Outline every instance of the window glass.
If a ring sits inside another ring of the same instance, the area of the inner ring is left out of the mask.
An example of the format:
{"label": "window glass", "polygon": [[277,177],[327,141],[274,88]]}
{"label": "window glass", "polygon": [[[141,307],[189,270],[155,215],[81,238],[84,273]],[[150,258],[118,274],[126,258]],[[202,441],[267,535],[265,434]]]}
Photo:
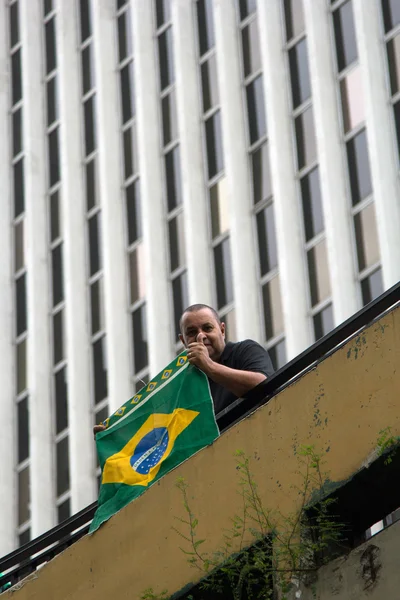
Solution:
{"label": "window glass", "polygon": [[87,157],[90,154],[95,150],[97,142],[96,140],[95,121],[95,98],[96,97],[92,96],[84,102],[84,114],[85,136],[85,151]]}
{"label": "window glass", "polygon": [[332,305],[329,305],[313,317],[314,333],[316,341],[322,337],[327,334],[334,328],[333,313]]}
{"label": "window glass", "polygon": [[58,238],[61,234],[60,221],[59,196],[58,190],[51,194],[49,202],[50,202],[50,241],[52,242]]}
{"label": "window glass", "polygon": [[389,67],[391,90],[392,95],[396,94],[400,89],[400,33],[387,43],[387,52]]}
{"label": "window glass", "polygon": [[313,111],[312,107],[311,106],[295,119],[295,124],[297,147],[298,169],[301,169],[315,161],[317,157],[317,153]]}
{"label": "window glass", "polygon": [[120,62],[132,54],[132,39],[131,18],[130,7],[129,4],[127,10],[121,14],[118,18],[118,37],[119,59]]}
{"label": "window glass", "polygon": [[93,344],[93,357],[94,379],[94,388],[95,402],[96,404],[108,396],[107,362],[106,347],[106,339],[104,335],[103,337]]}
{"label": "window glass", "polygon": [[46,87],[47,109],[47,125],[50,126],[54,121],[58,119],[58,106],[57,85],[56,76],[55,76],[47,82]]}
{"label": "window glass", "polygon": [[145,267],[144,260],[144,245],[141,243],[130,252],[129,257],[130,288],[130,303],[132,304],[144,298],[146,293]]}
{"label": "window glass", "polygon": [[21,547],[23,546],[31,541],[31,529],[29,528],[22,533],[18,536],[19,543],[19,547]]}
{"label": "window glass", "polygon": [[228,187],[227,179],[225,177],[221,179],[214,185],[210,189],[210,204],[211,214],[212,236],[213,240],[217,236],[226,232],[229,228],[229,210]]}
{"label": "window glass", "polygon": [[71,516],[71,511],[70,500],[68,497],[63,503],[58,506],[57,512],[57,516],[58,524],[59,524],[65,521]]}
{"label": "window glass", "polygon": [[338,70],[339,72],[351,64],[358,57],[357,49],[352,2],[350,0],[339,7],[333,14],[333,18]]}
{"label": "window glass", "polygon": [[214,37],[213,6],[213,0],[197,0],[197,11],[198,27],[199,43],[200,57],[212,47],[213,47],[215,42]]}
{"label": "window glass", "polygon": [[220,110],[211,117],[205,122],[207,152],[208,168],[208,178],[211,179],[221,171],[224,167],[223,144],[222,136],[221,115]]}
{"label": "window glass", "polygon": [[315,168],[307,175],[301,179],[301,188],[303,213],[306,241],[308,241],[324,229],[324,221],[320,185],[319,169]]}
{"label": "window glass", "polygon": [[48,151],[50,188],[54,185],[59,181],[60,177],[59,149],[58,131],[58,127],[48,135]]}
{"label": "window glass", "polygon": [[396,25],[400,23],[400,5],[398,0],[382,0],[383,15],[384,17],[385,32],[387,32],[394,28]]}
{"label": "window glass", "polygon": [[18,524],[21,525],[30,519],[30,473],[29,466],[28,466],[18,473]]}
{"label": "window glass", "polygon": [[291,39],[300,35],[304,31],[305,27],[303,7],[303,0],[284,0],[285,21],[286,29],[287,41],[291,40]]}
{"label": "window glass", "polygon": [[67,387],[67,383],[66,368],[63,368],[55,374],[54,378],[55,392],[55,403],[56,435],[68,427],[68,410]]}
{"label": "window glass", "polygon": [[27,366],[26,347],[27,341],[25,339],[18,343],[16,348],[17,362],[17,383],[17,394],[19,394],[25,390],[27,386]]}
{"label": "window glass", "polygon": [[101,278],[96,281],[92,283],[90,287],[91,303],[91,318],[92,336],[104,328],[104,306],[103,283],[103,279]]}
{"label": "window glass", "polygon": [[272,195],[272,186],[270,170],[269,151],[268,143],[264,143],[259,149],[252,153],[251,157],[252,163],[253,187],[253,192],[254,204],[267,199]]}
{"label": "window glass", "polygon": [[383,293],[383,289],[382,270],[378,269],[373,273],[361,282],[362,298],[364,306],[375,299]]}
{"label": "window glass", "polygon": [[132,313],[133,342],[134,352],[134,373],[137,373],[146,367],[148,363],[148,347],[147,332],[146,309],[144,304]]}
{"label": "window glass", "polygon": [[219,100],[217,69],[216,57],[214,53],[206,62],[201,65],[202,92],[203,102],[203,111],[206,112],[218,104]]}
{"label": "window glass", "polygon": [[173,50],[172,33],[172,28],[170,27],[158,36],[159,61],[160,67],[160,79],[161,91],[169,85],[173,83],[175,77],[174,72]]}
{"label": "window glass", "polygon": [[95,81],[95,74],[94,59],[92,45],[90,44],[83,49],[81,54],[82,68],[82,84],[83,96],[87,93],[94,87]]}
{"label": "window glass", "polygon": [[69,462],[69,442],[68,437],[65,437],[56,444],[57,484],[57,494],[58,496],[68,491],[70,485]]}
{"label": "window glass", "polygon": [[179,321],[182,314],[184,310],[189,304],[188,299],[188,292],[187,273],[186,271],[172,281],[172,287],[174,314],[175,334],[177,340],[179,331]]}
{"label": "window glass", "polygon": [[367,197],[372,191],[372,185],[370,171],[369,156],[367,144],[367,137],[366,132],[364,129],[347,143],[348,166],[349,170],[350,181],[352,200],[352,204],[355,205],[363,199]]}
{"label": "window glass", "polygon": [[267,131],[264,101],[263,80],[262,76],[259,76],[246,87],[247,106],[249,130],[250,144],[252,144],[262,137]]}
{"label": "window glass", "polygon": [[276,237],[274,214],[274,208],[272,203],[271,203],[256,215],[259,254],[261,275],[264,275],[277,266],[278,262],[277,254]]}
{"label": "window glass", "polygon": [[100,224],[99,213],[97,213],[91,217],[88,222],[89,232],[89,254],[90,272],[90,276],[91,276],[98,272],[101,268],[100,241]]}
{"label": "window glass", "polygon": [[164,147],[178,137],[178,127],[177,112],[176,99],[175,88],[169,94],[162,99],[162,112],[163,134],[163,141]]}
{"label": "window glass", "polygon": [[55,24],[55,19],[51,18],[50,20],[46,22],[45,27],[46,63],[46,73],[48,74],[56,68],[56,47]]}
{"label": "window glass", "polygon": [[16,2],[10,6],[10,46],[11,48],[18,43],[20,39],[19,22],[19,4],[20,3]]}
{"label": "window glass", "polygon": [[373,202],[364,209],[355,215],[354,220],[357,247],[358,265],[360,271],[373,265],[380,260],[380,254],[377,230],[375,214],[375,206]]}
{"label": "window glass", "polygon": [[311,86],[309,72],[307,42],[304,38],[292,48],[289,51],[289,62],[291,75],[293,107],[294,109],[307,100],[311,95]]}
{"label": "window glass", "polygon": [[28,403],[28,399],[29,398],[25,397],[17,403],[17,407],[18,437],[18,463],[20,463],[29,457],[29,420]]}
{"label": "window glass", "polygon": [[22,109],[20,108],[12,113],[12,124],[13,146],[13,158],[22,151]]}
{"label": "window glass", "polygon": [[258,22],[255,18],[247,26],[242,29],[243,64],[244,76],[246,77],[257,71],[261,68],[261,61],[259,37],[258,26]]}
{"label": "window glass", "polygon": [[43,2],[44,8],[44,16],[46,16],[53,8],[53,0],[44,0],[44,4]]}
{"label": "window glass", "polygon": [[60,244],[52,249],[51,255],[52,259],[52,281],[53,303],[54,307],[64,299],[63,278],[63,267],[62,244]]}
{"label": "window glass", "polygon": [[257,6],[257,0],[239,0],[239,9],[240,19],[242,20],[246,18],[246,17],[256,10]]}
{"label": "window glass", "polygon": [[168,22],[171,18],[171,0],[156,0],[156,15],[157,29],[163,25]]}
{"label": "window glass", "polygon": [[140,189],[140,184],[139,180],[137,180],[126,187],[126,193],[127,220],[128,230],[128,244],[130,245],[142,236],[141,208]]}
{"label": "window glass", "polygon": [[179,146],[177,146],[165,155],[165,159],[167,190],[167,201],[168,213],[182,203],[181,177],[180,166],[180,153]]}
{"label": "window glass", "polygon": [[235,309],[231,309],[225,316],[221,318],[221,321],[225,323],[225,340],[233,342],[237,340],[236,325],[236,314]]}
{"label": "window glass", "polygon": [[90,4],[90,0],[80,0],[80,13],[81,35],[81,44],[91,35],[91,23]]}
{"label": "window glass", "polygon": [[121,69],[121,104],[123,124],[131,119],[135,114],[135,107],[134,84],[133,62],[131,60],[126,66]]}
{"label": "window glass", "polygon": [[286,363],[286,344],[284,339],[268,350],[274,369],[277,370],[284,366]]}
{"label": "window glass", "polygon": [[94,206],[98,204],[99,193],[98,195],[99,188],[98,175],[96,161],[95,156],[90,162],[86,163],[86,194],[87,210],[90,211]]}
{"label": "window glass", "polygon": [[17,336],[23,333],[27,328],[26,291],[26,275],[22,274],[16,281],[16,334]]}
{"label": "window glass", "polygon": [[58,364],[62,360],[64,359],[64,346],[63,323],[63,312],[62,310],[53,316],[53,361],[54,365]]}
{"label": "window glass", "polygon": [[229,237],[214,248],[214,261],[216,282],[217,298],[217,308],[220,309],[233,300],[233,286],[230,251],[230,246]]}
{"label": "window glass", "polygon": [[25,266],[24,255],[24,220],[20,220],[14,227],[14,267],[15,273]]}
{"label": "window glass", "polygon": [[137,173],[138,169],[138,156],[137,143],[136,128],[136,124],[134,121],[131,126],[123,132],[124,152],[124,174],[126,180],[132,175]]}
{"label": "window glass", "polygon": [[172,272],[176,269],[184,265],[186,260],[185,253],[184,224],[183,213],[182,212],[170,221],[168,225],[169,231],[170,264],[170,271]]}
{"label": "window glass", "polygon": [[12,55],[11,60],[12,84],[12,105],[16,104],[22,97],[22,83],[21,60],[21,50],[20,48]]}
{"label": "window glass", "polygon": [[279,276],[276,276],[263,286],[262,290],[265,328],[265,335],[267,340],[276,336],[283,332],[284,325],[283,324],[283,316],[281,302],[280,286],[279,281]]}
{"label": "window glass", "polygon": [[312,306],[313,306],[326,299],[331,294],[331,290],[329,272],[327,257],[326,244],[325,240],[323,240],[307,252],[310,287],[311,299]]}
{"label": "window glass", "polygon": [[19,216],[25,209],[25,198],[24,175],[24,160],[22,157],[18,162],[14,164],[13,170],[14,182],[14,217]]}
{"label": "window glass", "polygon": [[357,65],[345,78],[341,80],[340,85],[343,115],[344,132],[346,133],[353,129],[365,120],[365,113],[362,89],[361,68]]}

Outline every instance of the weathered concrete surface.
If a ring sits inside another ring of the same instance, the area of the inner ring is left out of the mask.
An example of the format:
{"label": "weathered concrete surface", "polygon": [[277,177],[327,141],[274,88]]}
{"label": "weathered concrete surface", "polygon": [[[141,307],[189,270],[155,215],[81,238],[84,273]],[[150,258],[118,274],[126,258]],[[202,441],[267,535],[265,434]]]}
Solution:
{"label": "weathered concrete surface", "polygon": [[378,534],[345,557],[336,559],[318,571],[318,579],[313,589],[302,586],[291,593],[290,600],[400,600],[400,521]]}
{"label": "weathered concrete surface", "polygon": [[[300,485],[298,451],[300,444],[314,444],[317,451],[324,453],[326,460],[325,466],[332,482],[344,481],[351,477],[373,453],[381,430],[390,426],[393,435],[400,435],[400,307],[375,323],[274,398],[266,405],[225,433],[213,444],[167,475],[98,530],[94,535],[85,537],[47,564],[37,573],[19,584],[20,590],[5,592],[4,600],[12,596],[13,600],[100,600],[114,598],[120,600],[137,600],[149,586],[157,593],[165,589],[173,593],[200,579],[202,574],[191,567],[179,547],[183,543],[172,528],[177,525],[176,517],[184,517],[181,495],[175,485],[178,476],[184,477],[190,486],[189,495],[192,510],[199,520],[197,531],[199,538],[207,540],[201,548],[209,553],[220,549],[224,530],[231,528],[231,518],[242,510],[234,452],[242,449],[251,460],[250,465],[266,510],[279,508],[284,515],[297,511],[302,498],[293,491],[293,485]],[[389,596],[381,595],[381,600],[392,600]]]}

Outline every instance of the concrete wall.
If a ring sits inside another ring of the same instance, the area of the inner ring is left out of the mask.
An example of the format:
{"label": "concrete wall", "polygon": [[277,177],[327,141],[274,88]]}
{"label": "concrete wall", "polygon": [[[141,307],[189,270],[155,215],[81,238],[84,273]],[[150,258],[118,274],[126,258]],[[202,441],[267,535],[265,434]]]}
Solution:
{"label": "concrete wall", "polygon": [[293,512],[301,498],[292,491],[297,480],[298,459],[296,452],[299,444],[312,443],[326,455],[326,467],[332,481],[344,481],[356,472],[374,451],[380,430],[390,425],[393,435],[400,435],[400,405],[398,401],[400,380],[400,307],[372,325],[249,417],[222,435],[216,442],[170,473],[138,499],[115,516],[93,535],[85,537],[19,585],[12,600],[66,599],[70,600],[137,599],[146,588],[153,587],[156,593],[166,588],[172,593],[199,579],[201,574],[191,568],[179,548],[181,542],[172,528],[177,524],[175,517],[184,517],[181,495],[174,485],[178,476],[183,476],[190,485],[190,499],[193,511],[199,519],[198,534],[207,541],[203,549],[212,551],[220,547],[224,528],[230,527],[230,519],[241,507],[234,452],[242,448],[252,460],[251,467],[266,507],[279,507],[283,513]]}
{"label": "concrete wall", "polygon": [[333,561],[319,570],[318,578],[314,589],[301,587],[293,592],[289,600],[398,600],[400,596],[400,572],[399,567],[400,545],[400,521],[380,533],[345,557],[340,558]]}

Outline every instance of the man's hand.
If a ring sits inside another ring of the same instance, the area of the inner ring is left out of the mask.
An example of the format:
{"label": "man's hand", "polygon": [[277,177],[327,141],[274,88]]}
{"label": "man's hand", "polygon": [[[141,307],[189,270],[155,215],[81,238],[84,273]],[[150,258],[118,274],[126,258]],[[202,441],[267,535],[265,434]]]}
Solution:
{"label": "man's hand", "polygon": [[213,365],[213,361],[211,359],[208,350],[204,342],[205,337],[203,333],[199,333],[196,338],[196,342],[193,342],[188,345],[187,350],[188,359],[190,363],[196,366],[206,374],[208,374]]}
{"label": "man's hand", "polygon": [[107,427],[101,424],[97,425],[96,424],[93,428],[93,433],[95,439],[96,434],[100,432],[105,430]]}

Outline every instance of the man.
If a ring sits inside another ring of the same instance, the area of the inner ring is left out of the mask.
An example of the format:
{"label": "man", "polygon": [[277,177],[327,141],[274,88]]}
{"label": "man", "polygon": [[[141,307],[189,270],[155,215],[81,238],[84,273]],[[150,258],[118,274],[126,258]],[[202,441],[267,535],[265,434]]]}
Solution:
{"label": "man", "polygon": [[251,339],[235,343],[225,341],[225,326],[214,309],[204,304],[196,304],[186,308],[180,320],[180,339],[186,348],[189,362],[196,366],[208,376],[216,414],[233,402],[236,398],[244,396],[250,391],[274,372],[270,358],[266,350],[259,344]]}
{"label": "man", "polygon": [[[217,313],[212,307],[202,304],[194,304],[185,309],[180,320],[180,333],[179,337],[187,350],[189,362],[197,367],[206,374],[209,379],[215,414],[230,405],[234,400],[245,395],[274,372],[268,352],[259,344],[251,339],[235,343],[225,341],[225,324],[221,322]],[[94,434],[105,429],[103,425],[95,425]]]}

